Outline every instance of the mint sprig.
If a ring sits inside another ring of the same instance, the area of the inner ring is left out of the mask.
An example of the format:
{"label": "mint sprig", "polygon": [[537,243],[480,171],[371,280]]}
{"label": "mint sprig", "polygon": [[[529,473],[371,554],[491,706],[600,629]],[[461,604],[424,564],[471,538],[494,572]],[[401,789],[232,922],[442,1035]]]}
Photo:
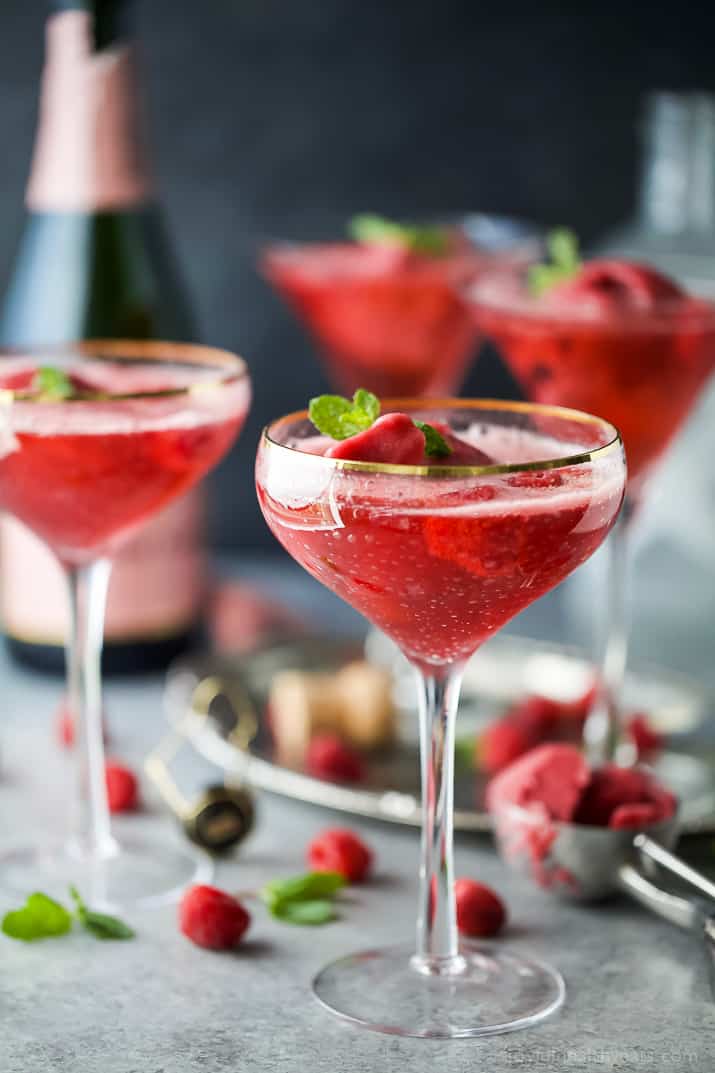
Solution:
{"label": "mint sprig", "polygon": [[37,369],[33,377],[32,386],[32,393],[42,401],[61,401],[74,396],[74,387],[69,377],[60,369],[49,366],[42,366]]}
{"label": "mint sprig", "polygon": [[375,214],[360,214],[350,220],[348,227],[351,237],[360,243],[400,245],[411,251],[429,256],[442,256],[449,250],[449,237],[445,229],[435,226],[420,226],[412,224],[401,224]]}
{"label": "mint sprig", "polygon": [[528,272],[527,281],[529,292],[535,297],[540,297],[554,286],[571,278],[578,272],[581,266],[577,237],[573,231],[565,228],[553,230],[547,237],[546,244],[550,260],[530,267]]}
{"label": "mint sprig", "polygon": [[334,896],[345,886],[346,880],[341,874],[334,872],[312,872],[306,874],[269,882],[260,890],[259,895],[273,916],[285,922],[303,926],[318,926],[335,919]]}
{"label": "mint sprig", "polygon": [[24,906],[6,913],[0,926],[3,933],[11,938],[27,942],[65,935],[71,930],[74,918],[99,940],[134,938],[135,932],[119,918],[96,912],[88,908],[75,887],[71,885],[70,894],[76,906],[74,915],[63,905],[41,892],[35,892],[29,895]]}
{"label": "mint sprig", "polygon": [[34,892],[28,896],[24,906],[19,909],[10,911],[4,915],[1,926],[3,933],[9,937],[20,941],[29,942],[63,935],[70,931],[72,924],[72,916],[65,907],[41,892]]}
{"label": "mint sprig", "polygon": [[364,389],[359,389],[354,393],[352,401],[337,395],[324,395],[310,399],[309,410],[309,417],[318,430],[336,440],[344,440],[370,427],[380,414],[380,402],[376,396]]}
{"label": "mint sprig", "polygon": [[91,910],[87,907],[76,888],[72,885],[69,892],[76,906],[76,917],[83,927],[101,940],[125,940],[133,938],[135,934],[134,930],[118,918]]}
{"label": "mint sprig", "polygon": [[[310,399],[308,414],[312,423],[322,434],[336,440],[342,441],[371,427],[380,415],[381,405],[377,396],[362,388],[354,393],[352,400],[336,395],[323,395]],[[419,420],[413,419],[416,426],[425,435],[425,452],[428,457],[443,458],[447,457],[452,453],[452,449],[441,434],[432,426]]]}

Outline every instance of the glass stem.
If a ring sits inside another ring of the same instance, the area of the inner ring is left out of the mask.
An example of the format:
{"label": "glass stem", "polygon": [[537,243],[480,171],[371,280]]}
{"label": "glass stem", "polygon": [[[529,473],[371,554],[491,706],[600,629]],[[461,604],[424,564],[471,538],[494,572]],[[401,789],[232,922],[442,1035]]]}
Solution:
{"label": "glass stem", "polygon": [[79,782],[79,790],[71,849],[86,859],[102,860],[114,855],[118,847],[112,835],[106,788],[102,717],[101,668],[105,605],[111,565],[107,559],[80,566],[65,566],[70,605],[70,629],[66,652],[67,676],[70,707],[74,722]]}
{"label": "glass stem", "polygon": [[632,521],[636,502],[626,497],[621,513],[608,543],[609,553],[607,585],[607,612],[606,633],[602,663],[600,697],[585,723],[584,738],[590,762],[596,766],[618,757],[622,763],[633,763],[635,758],[623,737],[622,697],[628,654],[630,624],[629,565]]}
{"label": "glass stem", "polygon": [[417,668],[420,727],[422,802],[422,828],[419,905],[417,924],[417,948],[412,966],[428,975],[447,975],[461,971],[465,964],[458,951],[453,858],[453,794],[455,721],[463,670],[460,664],[426,673]]}

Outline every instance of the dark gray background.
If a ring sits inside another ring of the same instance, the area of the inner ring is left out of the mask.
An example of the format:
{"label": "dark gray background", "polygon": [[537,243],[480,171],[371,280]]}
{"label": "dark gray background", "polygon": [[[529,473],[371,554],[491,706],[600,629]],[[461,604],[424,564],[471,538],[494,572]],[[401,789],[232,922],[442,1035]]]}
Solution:
{"label": "dark gray background", "polygon": [[[167,213],[207,341],[238,349],[250,362],[255,386],[254,409],[241,441],[214,479],[214,540],[221,545],[264,546],[270,541],[254,501],[252,466],[258,430],[268,417],[298,406],[326,384],[308,340],[254,271],[255,249],[261,235],[303,233],[339,225],[353,212],[368,209],[404,216],[477,208],[572,224],[586,240],[615,225],[632,211],[637,171],[636,122],[640,96],[649,88],[715,88],[715,19],[704,4],[577,4],[578,14],[562,15],[563,4],[478,3],[473,0],[303,0],[139,0],[137,14],[144,51],[156,164]],[[42,47],[42,0],[1,0],[0,15],[0,271],[7,268],[21,222],[22,194],[30,154]],[[494,360],[482,359],[470,375],[468,391],[509,391],[509,382]]]}

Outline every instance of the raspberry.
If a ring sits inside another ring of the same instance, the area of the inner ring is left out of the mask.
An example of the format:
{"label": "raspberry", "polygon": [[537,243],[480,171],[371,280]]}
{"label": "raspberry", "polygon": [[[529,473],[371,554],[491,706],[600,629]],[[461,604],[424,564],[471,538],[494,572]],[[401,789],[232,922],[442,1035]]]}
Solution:
{"label": "raspberry", "polygon": [[308,849],[308,862],[313,871],[333,871],[342,874],[348,882],[360,882],[365,879],[372,865],[373,854],[369,847],[355,834],[348,829],[335,828],[325,830],[310,842]]}
{"label": "raspberry", "polygon": [[444,517],[439,515],[429,515],[424,522],[425,543],[430,554],[436,557],[455,564],[472,573],[484,577],[497,577],[518,572],[520,557],[523,553],[526,538],[524,526],[515,523],[511,517],[500,516],[477,518]]}
{"label": "raspberry", "polygon": [[489,811],[498,815],[504,807],[516,805],[525,808],[541,807],[545,816],[569,822],[573,820],[576,810],[580,807],[584,790],[589,783],[590,771],[579,749],[570,744],[541,744],[531,750],[493,778],[488,784],[486,792],[486,801]]}
{"label": "raspberry", "polygon": [[645,713],[634,713],[629,719],[626,727],[628,735],[635,746],[639,759],[656,754],[663,746],[663,736],[653,727]]}
{"label": "raspberry", "polygon": [[408,415],[400,413],[391,413],[382,416],[368,429],[335,444],[328,449],[325,456],[348,460],[419,465],[422,461],[425,442],[424,434],[419,430]]}
{"label": "raspberry", "polygon": [[235,947],[240,941],[250,924],[250,915],[236,898],[214,887],[206,885],[198,885],[190,888],[185,892],[179,907],[179,921],[180,929],[184,935],[197,945],[208,949],[225,950]]}
{"label": "raspberry", "polygon": [[105,777],[108,801],[110,811],[114,813],[135,810],[138,806],[138,780],[132,771],[122,764],[115,761],[108,761],[105,765]]}
{"label": "raspberry", "polygon": [[510,719],[505,717],[489,725],[478,739],[476,747],[476,759],[481,769],[491,775],[501,770],[528,750],[533,743],[527,730]]}
{"label": "raspberry", "polygon": [[[591,772],[589,783],[585,789],[574,817],[574,822],[595,826],[609,826],[614,815],[621,809],[632,806],[652,806],[656,808],[659,819],[666,819],[675,811],[676,799],[647,772],[636,768],[622,768],[610,763]],[[631,826],[631,823],[624,823],[622,814],[617,826]]]}
{"label": "raspberry", "polygon": [[491,888],[468,878],[458,878],[454,886],[458,928],[461,933],[468,936],[488,937],[497,934],[504,925],[506,918],[506,909],[501,899]]}
{"label": "raspberry", "polygon": [[315,777],[345,782],[359,782],[364,778],[365,772],[362,756],[354,749],[347,745],[339,736],[332,734],[316,735],[310,742],[306,756],[306,770]]}
{"label": "raspberry", "polygon": [[614,259],[610,260],[596,260],[585,263],[574,277],[552,288],[547,295],[547,302],[551,307],[582,306],[587,303],[592,308],[606,312],[615,309],[628,309],[653,310],[663,303],[677,301],[684,297],[682,290],[670,279],[648,266]]}

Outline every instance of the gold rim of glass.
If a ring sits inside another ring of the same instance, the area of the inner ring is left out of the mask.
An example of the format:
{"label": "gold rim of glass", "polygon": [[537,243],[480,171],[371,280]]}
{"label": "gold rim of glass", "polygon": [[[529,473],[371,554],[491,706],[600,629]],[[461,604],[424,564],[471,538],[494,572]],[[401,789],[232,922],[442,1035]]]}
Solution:
{"label": "gold rim of glass", "polygon": [[[217,376],[179,387],[122,394],[98,393],[96,398],[70,398],[53,401],[50,405],[108,404],[143,399],[161,399],[199,394],[236,383],[248,378],[248,368],[244,359],[230,351],[201,344],[151,340],[113,340],[98,339],[79,341],[55,345],[45,345],[34,348],[0,348],[0,371],[3,358],[36,359],[64,356],[127,363],[142,361],[216,367]],[[19,392],[3,388],[1,393],[17,402],[48,405],[48,403]]]}
{"label": "gold rim of glass", "polygon": [[383,400],[383,413],[409,408],[426,411],[440,409],[510,412],[554,417],[603,428],[610,437],[604,445],[561,457],[517,463],[506,463],[478,466],[434,466],[354,461],[311,454],[278,441],[271,434],[277,427],[309,419],[308,410],[297,411],[277,419],[263,428],[262,439],[267,446],[317,459],[339,470],[411,476],[452,477],[485,476],[563,468],[595,461],[612,453],[623,449],[622,438],[617,428],[605,419],[574,409],[535,403],[492,399],[457,399],[404,398]]}

